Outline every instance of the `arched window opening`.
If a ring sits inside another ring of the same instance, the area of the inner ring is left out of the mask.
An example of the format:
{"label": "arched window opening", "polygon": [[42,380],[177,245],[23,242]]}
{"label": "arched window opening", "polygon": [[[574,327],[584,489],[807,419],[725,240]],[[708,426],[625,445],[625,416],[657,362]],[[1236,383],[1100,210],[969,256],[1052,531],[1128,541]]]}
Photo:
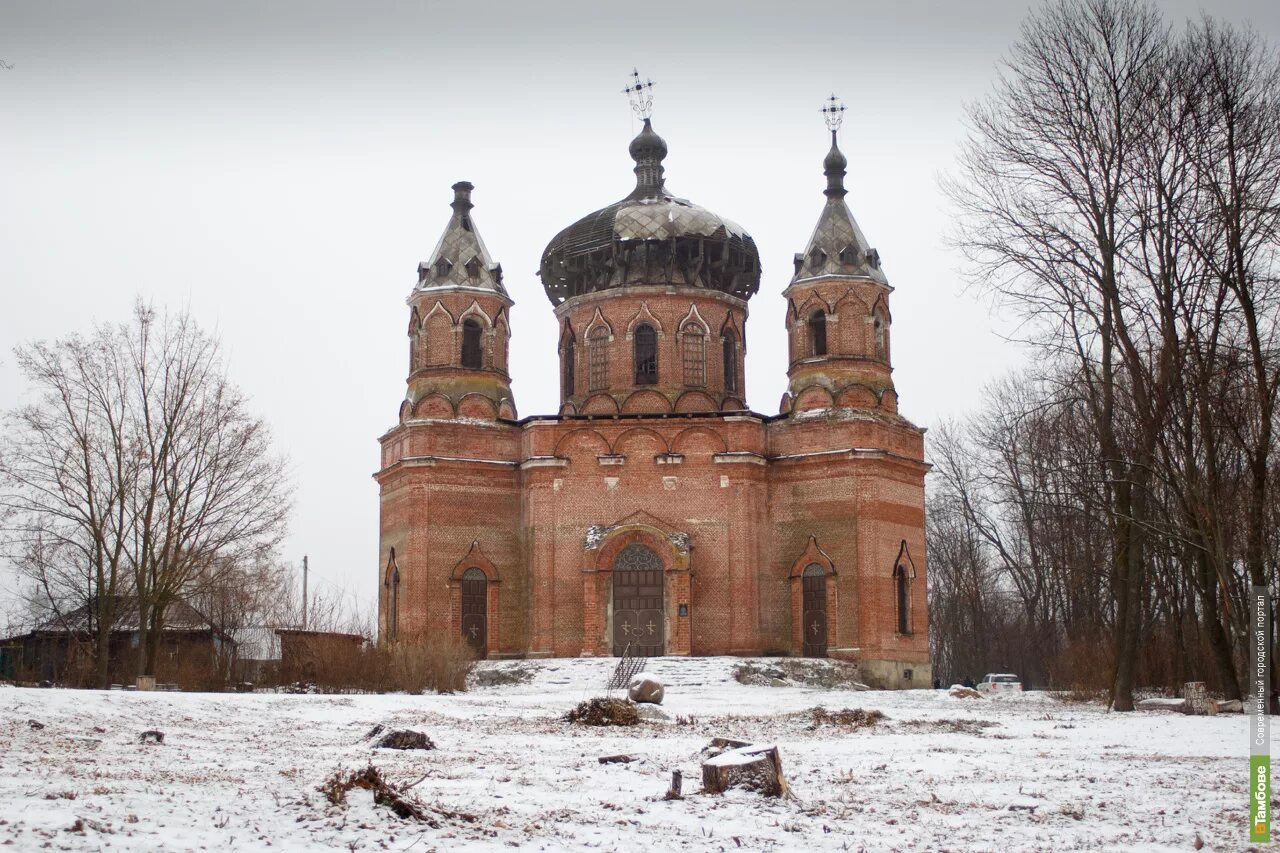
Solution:
{"label": "arched window opening", "polygon": [[726,393],[737,393],[738,389],[737,374],[736,337],[732,331],[726,330],[722,338],[723,379]]}
{"label": "arched window opening", "polygon": [[827,320],[825,312],[820,309],[811,314],[808,321],[811,345],[811,356],[823,356],[827,354],[827,333],[826,324]]}
{"label": "arched window opening", "polygon": [[605,327],[599,326],[591,331],[588,342],[589,380],[589,388],[593,391],[606,389],[609,385],[608,344],[609,333]]}
{"label": "arched window opening", "polygon": [[634,349],[635,385],[647,385],[656,384],[658,380],[657,345],[657,338],[655,329],[646,323],[636,327],[634,334]]}
{"label": "arched window opening", "polygon": [[575,362],[576,358],[576,349],[574,340],[570,338],[564,344],[562,355],[562,387],[563,397],[572,397],[576,391]]}
{"label": "arched window opening", "polygon": [[397,641],[398,629],[398,590],[400,583],[400,573],[396,564],[394,548],[390,550],[389,569],[385,582],[387,590],[387,614],[386,623],[387,639],[392,642]]}
{"label": "arched window opening", "polygon": [[462,357],[462,366],[468,368],[482,368],[481,326],[479,322],[474,319],[468,318],[463,324]]}
{"label": "arched window opening", "polygon": [[874,320],[875,350],[875,355],[877,359],[884,360],[886,357],[886,329],[882,318],[878,314]]}
{"label": "arched window opening", "polygon": [[684,382],[685,386],[700,387],[705,385],[705,334],[702,327],[693,322],[683,328],[683,362]]}
{"label": "arched window opening", "polygon": [[899,634],[910,635],[910,606],[909,589],[910,581],[905,567],[900,564],[894,569],[894,578],[896,593],[897,615],[897,630]]}

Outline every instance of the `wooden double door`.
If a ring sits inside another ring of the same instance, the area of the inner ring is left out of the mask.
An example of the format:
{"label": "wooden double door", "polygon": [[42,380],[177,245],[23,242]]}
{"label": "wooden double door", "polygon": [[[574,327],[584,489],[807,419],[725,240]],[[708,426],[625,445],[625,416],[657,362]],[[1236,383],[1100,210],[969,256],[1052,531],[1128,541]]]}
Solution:
{"label": "wooden double door", "polygon": [[612,564],[613,655],[652,656],[663,656],[665,647],[664,582],[664,567],[660,557],[649,547],[640,543],[626,545],[615,557]]}

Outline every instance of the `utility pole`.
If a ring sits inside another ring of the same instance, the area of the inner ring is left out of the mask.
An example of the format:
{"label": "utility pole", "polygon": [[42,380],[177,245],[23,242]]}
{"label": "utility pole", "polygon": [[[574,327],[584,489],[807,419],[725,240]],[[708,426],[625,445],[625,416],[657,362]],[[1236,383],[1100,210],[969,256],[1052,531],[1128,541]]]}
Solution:
{"label": "utility pole", "polygon": [[308,626],[308,557],[304,554],[303,563],[302,611],[302,629],[306,630]]}

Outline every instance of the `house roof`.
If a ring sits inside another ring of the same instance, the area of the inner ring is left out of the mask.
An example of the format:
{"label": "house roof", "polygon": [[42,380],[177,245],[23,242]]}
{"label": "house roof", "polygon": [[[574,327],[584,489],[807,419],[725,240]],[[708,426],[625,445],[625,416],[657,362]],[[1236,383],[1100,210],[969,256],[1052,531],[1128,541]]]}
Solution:
{"label": "house roof", "polygon": [[[52,618],[37,626],[32,633],[80,633],[92,630],[97,618],[93,604],[87,603],[67,613]],[[162,631],[200,631],[211,630],[212,626],[206,617],[186,602],[177,599],[166,607]],[[134,596],[115,596],[112,630],[119,632],[131,632],[140,630],[140,622],[138,602]]]}

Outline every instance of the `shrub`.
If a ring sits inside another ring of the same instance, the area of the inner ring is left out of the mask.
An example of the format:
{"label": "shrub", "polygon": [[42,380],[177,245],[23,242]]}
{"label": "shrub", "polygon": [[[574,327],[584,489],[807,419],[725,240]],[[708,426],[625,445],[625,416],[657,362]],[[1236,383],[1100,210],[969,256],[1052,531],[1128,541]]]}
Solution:
{"label": "shrub", "polygon": [[445,693],[465,691],[468,677],[476,662],[474,651],[460,638],[436,636],[428,639],[373,645],[339,645],[326,647],[324,656],[318,655],[306,661],[299,679],[322,693],[380,692],[402,691],[415,694],[430,691]]}

